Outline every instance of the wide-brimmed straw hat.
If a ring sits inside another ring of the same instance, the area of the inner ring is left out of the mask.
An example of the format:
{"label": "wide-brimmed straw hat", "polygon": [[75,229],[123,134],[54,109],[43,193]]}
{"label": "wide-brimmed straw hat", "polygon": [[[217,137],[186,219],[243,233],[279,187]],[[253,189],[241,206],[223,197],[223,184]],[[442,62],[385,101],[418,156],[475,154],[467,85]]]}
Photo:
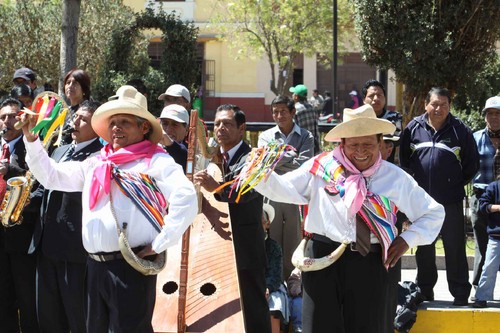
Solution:
{"label": "wide-brimmed straw hat", "polygon": [[325,141],[339,141],[343,138],[348,138],[365,136],[377,134],[394,134],[396,127],[389,120],[377,118],[373,108],[369,105],[366,104],[356,109],[345,108],[343,112],[343,122],[337,125],[331,130],[327,134],[325,137]]}
{"label": "wide-brimmed straw hat", "polygon": [[114,96],[110,97],[107,102],[101,105],[95,112],[91,121],[91,125],[96,133],[107,142],[111,141],[108,130],[109,120],[110,117],[117,114],[127,114],[134,115],[147,120],[152,125],[152,131],[148,139],[154,143],[158,143],[162,137],[163,133],[160,123],[156,120],[155,116],[150,113],[147,108],[147,101],[145,96],[140,93],[132,86],[125,85],[119,88]]}

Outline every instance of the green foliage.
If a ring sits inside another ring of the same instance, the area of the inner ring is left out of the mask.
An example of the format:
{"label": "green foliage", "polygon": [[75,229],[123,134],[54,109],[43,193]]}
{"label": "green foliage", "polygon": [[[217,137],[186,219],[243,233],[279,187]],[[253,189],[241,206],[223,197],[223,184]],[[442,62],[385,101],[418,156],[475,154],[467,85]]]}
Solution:
{"label": "green foliage", "polygon": [[0,81],[0,88],[10,92],[12,85],[12,76],[16,68],[28,66],[37,72],[40,83],[46,82],[57,83],[58,74],[60,37],[61,11],[60,1],[51,1],[45,0],[36,2],[24,0],[25,1],[10,1],[0,5],[0,40],[2,40],[2,57],[0,57],[0,71],[2,75]]}
{"label": "green foliage", "polygon": [[398,80],[405,84],[406,93],[408,97],[404,112],[410,112],[409,102],[415,97],[420,98],[416,110],[421,104],[421,99],[432,86],[443,86],[460,95],[456,103],[461,103],[460,107],[475,109],[479,103],[484,103],[485,96],[491,94],[493,90],[498,89],[498,74],[494,77],[489,76],[499,72],[498,57],[495,48],[495,43],[500,37],[500,24],[496,24],[500,13],[499,1],[437,0],[403,0],[397,1],[375,0],[353,0],[356,27],[362,46],[364,59],[370,64],[383,69],[393,69]]}
{"label": "green foliage", "polygon": [[[112,95],[117,88],[131,79],[139,78],[143,80],[149,91],[148,104],[149,110],[159,116],[162,106],[162,102],[157,100],[157,96],[164,92],[169,85],[176,83],[182,84],[194,91],[200,67],[197,63],[197,52],[196,41],[199,30],[190,22],[184,22],[174,13],[166,13],[161,9],[155,11],[150,7],[143,12],[136,14],[133,20],[129,21],[128,26],[113,31],[111,41],[106,50],[105,62],[99,72],[96,82],[96,90],[98,97],[103,98]],[[161,29],[164,48],[159,68],[155,69],[149,66],[149,60],[142,59],[137,49],[146,51],[146,47],[136,48],[140,43],[148,40],[141,32],[145,29]]]}
{"label": "green foliage", "polygon": [[468,112],[465,110],[452,109],[451,113],[461,120],[474,132],[481,129],[485,128],[486,125],[484,117],[481,113],[482,107],[474,112]]}
{"label": "green foliage", "polygon": [[[222,40],[226,41],[238,57],[260,57],[264,55],[269,63],[273,82],[270,89],[276,94],[283,94],[290,83],[293,72],[293,62],[296,56],[303,54],[307,56],[318,54],[319,58],[331,62],[333,55],[333,17],[331,0],[304,0],[300,1],[290,0],[234,0],[229,3],[225,0],[216,0],[215,14],[212,19],[213,28],[219,32]],[[339,40],[343,41],[349,32],[350,20],[347,0],[339,0],[339,29],[341,36]]]}
{"label": "green foliage", "polygon": [[[136,14],[120,0],[87,0],[81,2],[81,7],[78,38],[78,53],[77,66],[90,74],[92,86],[92,97],[97,100],[104,101],[115,92],[117,88],[131,79],[141,78],[150,91],[149,100],[151,111],[158,113],[161,108],[160,102],[156,99],[170,84],[180,83],[194,90],[198,72],[196,40],[198,31],[192,23],[181,21],[175,13],[167,14],[162,10],[155,12],[150,8],[141,13]],[[38,84],[50,83],[57,92],[58,86],[62,4],[61,0],[43,0],[37,1],[19,0],[0,3],[0,35],[3,55],[0,59],[0,89],[9,92],[12,86],[12,75],[17,67],[28,66],[37,72]],[[152,69],[147,51],[149,40],[143,33],[144,29],[157,28],[162,31],[162,38],[165,43],[164,55],[159,69]]]}

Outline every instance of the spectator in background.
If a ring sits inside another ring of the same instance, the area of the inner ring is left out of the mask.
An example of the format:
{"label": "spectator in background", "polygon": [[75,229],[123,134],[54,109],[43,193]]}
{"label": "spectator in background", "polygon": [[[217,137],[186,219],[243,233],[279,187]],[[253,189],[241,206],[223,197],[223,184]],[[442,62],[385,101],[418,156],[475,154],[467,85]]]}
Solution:
{"label": "spectator in background", "polygon": [[[468,280],[468,267],[466,255],[465,231],[463,209],[463,200],[465,196],[464,186],[471,181],[479,166],[479,158],[476,143],[470,130],[462,121],[450,114],[451,95],[446,88],[433,88],[428,92],[425,102],[425,109],[426,113],[413,119],[406,127],[402,133],[400,150],[400,158],[401,166],[409,170],[419,185],[423,187],[429,195],[445,207],[445,218],[440,233],[444,244],[447,279],[450,292],[454,298],[453,305],[458,306],[464,306],[468,304],[471,286]],[[437,281],[436,253],[435,241],[429,245],[419,246],[416,253],[417,271],[416,283],[428,301],[434,300],[434,294],[433,289]]]}
{"label": "spectator in background", "polygon": [[496,278],[500,264],[500,183],[498,180],[489,184],[484,193],[479,200],[480,212],[487,216],[488,222],[487,226],[488,240],[486,253],[482,271],[475,295],[475,301],[472,307],[479,308],[484,308],[488,306],[487,301],[492,301],[496,282]]}
{"label": "spectator in background", "polygon": [[[362,91],[363,97],[363,103],[366,104],[371,105],[375,112],[377,116],[377,118],[389,120],[391,122],[396,126],[396,130],[394,133],[395,136],[400,136],[402,129],[402,116],[399,112],[387,110],[386,107],[386,93],[385,88],[382,83],[376,80],[368,80],[363,87]],[[387,160],[394,164],[396,149],[394,149],[391,155]]]}
{"label": "spectator in background", "polygon": [[79,107],[79,104],[86,100],[90,99],[90,93],[91,95],[90,86],[90,78],[86,72],[80,69],[72,69],[65,75],[64,80],[64,90],[66,98],[69,100],[71,114],[74,114]]}
{"label": "spectator in background", "polygon": [[295,268],[290,275],[287,281],[287,287],[289,295],[290,313],[289,321],[292,326],[291,333],[302,333],[302,273],[299,269]]}
{"label": "spectator in background", "polygon": [[358,94],[356,90],[352,90],[349,94],[351,100],[348,102],[347,107],[351,109],[355,109],[359,107],[360,105],[358,97]]}
{"label": "spectator in background", "polygon": [[160,142],[169,154],[174,158],[175,162],[183,167],[184,173],[186,173],[188,144],[185,140],[188,132],[189,116],[187,111],[183,106],[176,104],[170,104],[164,107],[160,116],[160,120],[163,131],[163,136]]}
{"label": "spectator in background", "polygon": [[[330,91],[325,91],[324,93],[325,97],[323,105],[322,114],[324,116],[331,114],[333,114],[333,100],[332,100]],[[341,118],[339,115],[336,119],[341,120]]]}
{"label": "spectator in background", "polygon": [[295,121],[299,127],[303,128],[311,132],[314,138],[314,155],[321,151],[320,144],[320,138],[318,126],[318,116],[313,109],[313,108],[307,101],[307,95],[308,91],[305,85],[300,84],[288,90],[293,93],[293,100],[295,103]]}
{"label": "spectator in background", "polygon": [[185,86],[179,84],[175,84],[168,87],[166,91],[157,98],[164,101],[164,106],[171,104],[177,104],[183,106],[187,110],[191,111],[191,97],[189,91]]}
{"label": "spectator in background", "polygon": [[281,324],[287,325],[289,316],[289,307],[286,288],[283,282],[283,259],[282,250],[278,242],[271,238],[269,234],[269,229],[275,216],[273,207],[271,205],[264,203],[263,208],[262,225],[265,232],[265,242],[267,262],[266,275],[266,297],[268,301],[271,321],[271,325],[272,333],[280,333]]}
{"label": "spectator in background", "polygon": [[[279,174],[283,174],[298,168],[306,161],[313,156],[314,144],[314,138],[310,132],[294,123],[295,110],[294,103],[291,99],[285,96],[278,96],[271,102],[271,107],[272,113],[276,126],[265,131],[259,135],[258,144],[259,147],[265,146],[272,141],[279,141],[290,145],[296,150],[287,152],[283,158],[276,166],[274,170]],[[276,240],[283,250],[284,254],[284,273],[287,277],[294,268],[291,262],[291,258],[294,251],[302,238],[301,217],[298,205],[272,201],[269,202],[275,211],[275,221],[270,228],[270,235]]]}
{"label": "spectator in background", "polygon": [[321,114],[323,106],[324,99],[323,96],[320,95],[318,89],[314,89],[313,92],[312,96],[310,97],[309,101],[317,115],[318,116]]}
{"label": "spectator in background", "polygon": [[25,84],[20,84],[11,89],[11,91],[10,96],[18,100],[22,103],[24,108],[25,107],[31,109],[33,101],[34,98],[32,89],[27,85]]}
{"label": "spectator in background", "polygon": [[[66,97],[69,102],[71,115],[65,119],[71,118],[76,112],[79,108],[80,103],[81,103],[85,100],[90,100],[90,78],[86,72],[80,69],[72,69],[65,75],[63,83],[64,83],[64,92]],[[63,135],[62,144],[69,144],[72,140],[71,136],[68,132],[71,127],[68,120],[63,128],[63,131],[69,134]]]}
{"label": "spectator in background", "polygon": [[479,199],[484,192],[487,186],[495,180],[494,160],[495,152],[500,146],[500,96],[495,96],[488,99],[482,112],[485,118],[486,128],[477,131],[473,134],[478,148],[479,158],[479,169],[472,181],[473,185],[473,194],[470,198],[471,216],[471,221],[473,229],[475,242],[475,252],[472,285],[476,288],[478,285],[484,262],[488,243],[487,224],[487,217],[479,213]]}
{"label": "spectator in background", "polygon": [[33,93],[34,98],[35,97],[40,93],[44,91],[44,87],[39,87],[38,88],[36,80],[37,81],[35,72],[29,68],[25,67],[16,70],[13,77],[13,82],[15,86],[19,85],[24,84],[28,85],[31,89]]}

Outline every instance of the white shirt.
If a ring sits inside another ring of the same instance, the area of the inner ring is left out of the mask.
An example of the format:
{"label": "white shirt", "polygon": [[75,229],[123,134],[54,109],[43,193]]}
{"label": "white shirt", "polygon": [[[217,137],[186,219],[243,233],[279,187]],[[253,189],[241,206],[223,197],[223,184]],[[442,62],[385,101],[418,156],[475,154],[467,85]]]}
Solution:
{"label": "white shirt", "polygon": [[[193,221],[197,213],[197,209],[191,209],[197,206],[197,199],[194,187],[184,174],[181,167],[167,154],[160,153],[153,156],[148,167],[142,158],[119,166],[121,170],[146,173],[155,179],[169,205],[168,214],[164,218],[164,225],[162,230],[159,234],[131,200],[123,194],[114,181],[111,181],[111,193],[115,212],[120,226],[127,221],[127,238],[132,248],[151,244],[154,251],[158,253],[177,243],[186,229]],[[31,172],[40,183],[48,189],[71,192],[82,191],[82,234],[84,248],[90,253],[119,251],[117,230],[116,223],[111,211],[109,197],[102,191],[93,210],[89,209],[89,199],[90,187],[94,169],[98,161],[96,157],[91,157],[81,162],[72,161],[57,163],[48,157],[39,140],[31,143],[25,140],[27,154],[26,158]]]}
{"label": "white shirt", "polygon": [[[330,196],[324,189],[326,182],[320,177],[314,175],[309,172],[314,158],[308,161],[298,169],[280,176],[273,172],[266,182],[262,181],[254,188],[260,193],[274,201],[309,205],[304,227],[307,232],[326,236],[337,243],[346,240],[350,242],[355,241],[355,223],[354,218],[348,218],[347,209],[340,195]],[[398,167],[383,160],[381,166],[371,178],[368,185],[368,189],[376,194],[385,196],[395,204],[404,213],[413,224],[400,235],[410,247],[432,243],[440,231],[445,215],[443,206],[439,204],[433,199],[406,173]]]}

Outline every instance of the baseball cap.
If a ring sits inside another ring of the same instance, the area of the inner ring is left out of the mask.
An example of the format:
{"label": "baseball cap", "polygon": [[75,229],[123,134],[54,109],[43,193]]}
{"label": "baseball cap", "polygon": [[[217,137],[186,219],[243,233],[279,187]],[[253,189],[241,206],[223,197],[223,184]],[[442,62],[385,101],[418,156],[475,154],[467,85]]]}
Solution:
{"label": "baseball cap", "polygon": [[158,97],[158,100],[164,100],[166,96],[183,97],[189,102],[191,102],[191,99],[190,94],[187,88],[182,85],[178,84],[174,84],[174,85],[169,86],[165,92]]}
{"label": "baseball cap", "polygon": [[357,96],[357,92],[354,90],[353,90],[348,94],[350,95]]}
{"label": "baseball cap", "polygon": [[487,100],[484,109],[481,111],[485,114],[486,110],[491,108],[500,109],[500,96],[493,96]]}
{"label": "baseball cap", "polygon": [[187,111],[183,106],[176,104],[171,104],[163,108],[162,113],[161,111],[160,119],[170,119],[181,123],[185,123],[188,124],[189,122],[189,115]]}
{"label": "baseball cap", "polygon": [[292,87],[288,90],[291,92],[298,95],[303,97],[307,97],[307,87],[304,85],[300,84],[293,87]]}
{"label": "baseball cap", "polygon": [[19,78],[21,78],[25,80],[33,81],[36,80],[36,76],[34,72],[31,69],[23,67],[16,70],[13,77],[13,81]]}

